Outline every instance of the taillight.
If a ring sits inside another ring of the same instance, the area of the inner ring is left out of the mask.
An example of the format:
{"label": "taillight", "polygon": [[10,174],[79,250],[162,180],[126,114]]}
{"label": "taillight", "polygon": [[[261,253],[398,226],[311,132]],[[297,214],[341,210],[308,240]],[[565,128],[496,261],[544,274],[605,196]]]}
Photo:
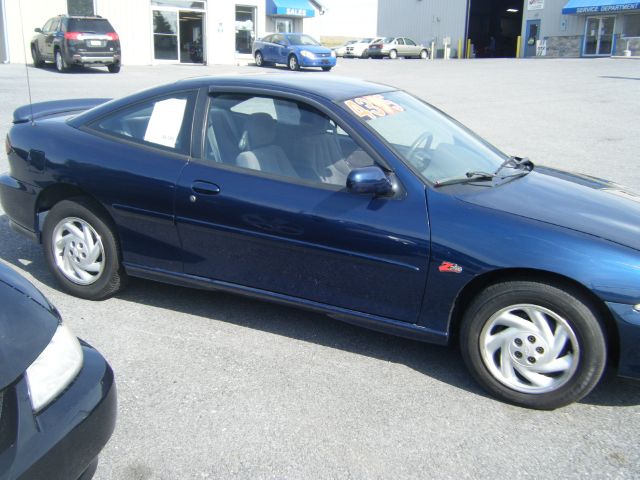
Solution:
{"label": "taillight", "polygon": [[113,32],[108,32],[110,33],[106,33],[106,35],[109,39],[110,40],[115,41],[119,40],[119,37],[117,33]]}
{"label": "taillight", "polygon": [[80,39],[82,34],[79,32],[67,32],[64,34],[64,38],[68,40],[78,40]]}

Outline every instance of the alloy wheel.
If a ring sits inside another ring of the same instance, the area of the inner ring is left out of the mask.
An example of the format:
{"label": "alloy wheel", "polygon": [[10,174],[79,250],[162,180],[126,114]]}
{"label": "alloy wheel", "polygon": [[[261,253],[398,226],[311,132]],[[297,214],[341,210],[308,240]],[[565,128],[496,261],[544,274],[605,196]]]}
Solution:
{"label": "alloy wheel", "polygon": [[80,285],[90,285],[99,279],[104,269],[105,261],[105,251],[101,238],[93,227],[85,221],[76,217],[68,217],[61,220],[54,229],[51,239],[56,266],[64,276],[74,283]]}

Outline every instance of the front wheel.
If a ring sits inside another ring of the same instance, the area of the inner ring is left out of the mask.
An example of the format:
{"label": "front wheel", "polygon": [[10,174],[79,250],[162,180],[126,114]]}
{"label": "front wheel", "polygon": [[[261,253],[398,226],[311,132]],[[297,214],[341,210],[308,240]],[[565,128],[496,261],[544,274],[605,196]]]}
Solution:
{"label": "front wheel", "polygon": [[58,202],[48,213],[45,220],[42,235],[42,242],[46,260],[51,271],[65,291],[79,297],[92,300],[99,300],[112,296],[122,288],[126,278],[121,262],[119,246],[112,221],[89,200],[82,196]]}
{"label": "front wheel", "polygon": [[362,59],[367,59],[369,58],[369,54],[368,49],[364,49],[360,57]]}
{"label": "front wheel", "polygon": [[594,388],[602,376],[606,362],[607,350],[604,330],[598,318],[597,310],[583,294],[571,286],[560,288],[549,284],[527,281],[511,281],[490,286],[478,295],[464,313],[460,341],[464,360],[476,380],[491,393],[504,400],[525,407],[548,410],[564,406],[581,399]]}
{"label": "front wheel", "polygon": [[398,58],[398,54],[396,50],[391,50],[389,53],[389,58],[392,59],[396,59]]}
{"label": "front wheel", "polygon": [[34,67],[39,68],[41,68],[44,64],[45,63],[42,59],[36,46],[35,45],[31,45],[31,51]]}
{"label": "front wheel", "polygon": [[289,70],[293,71],[297,71],[300,70],[300,66],[296,56],[295,55],[291,55],[288,60],[288,66]]}
{"label": "front wheel", "polygon": [[332,67],[322,67],[322,70],[326,72],[327,72],[331,71]]}

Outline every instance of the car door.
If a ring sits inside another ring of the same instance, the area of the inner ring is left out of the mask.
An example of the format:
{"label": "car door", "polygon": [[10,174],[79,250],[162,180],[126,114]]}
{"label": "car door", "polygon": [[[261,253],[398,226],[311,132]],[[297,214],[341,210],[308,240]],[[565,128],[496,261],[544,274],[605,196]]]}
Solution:
{"label": "car door", "polygon": [[419,56],[420,54],[420,49],[413,40],[412,40],[408,38],[404,38],[405,47],[406,55],[409,56]]}
{"label": "car door", "polygon": [[44,40],[44,48],[48,59],[54,59],[54,49],[55,41],[59,34],[60,30],[60,18],[56,16],[51,24],[50,29],[46,33]]}
{"label": "car door", "polygon": [[93,136],[90,153],[100,167],[83,174],[79,168],[77,175],[84,177],[82,186],[108,206],[118,228],[119,238],[125,265],[129,268],[143,267],[178,272],[182,270],[181,252],[174,220],[174,204],[175,186],[181,171],[187,163],[190,156],[193,116],[198,90],[187,90],[161,94],[124,107],[102,117],[82,128]]}
{"label": "car door", "polygon": [[274,35],[275,51],[276,63],[287,64],[288,60],[289,48],[289,42],[285,36],[280,34]]}
{"label": "car door", "polygon": [[396,38],[393,43],[395,43],[394,44],[393,48],[397,51],[398,57],[403,56],[404,54],[405,49],[404,40],[401,38]]}
{"label": "car door", "polygon": [[[347,139],[336,140],[337,126],[324,113],[305,103],[267,95],[233,94],[212,95],[208,109],[203,158],[188,164],[182,172],[176,194],[176,221],[183,248],[185,274],[223,285],[287,299],[293,298],[311,305],[326,305],[407,322],[416,322],[425,287],[429,250],[429,232],[424,187],[411,191],[401,191],[394,198],[379,198],[351,193],[345,188],[346,171],[338,172],[337,165],[371,165],[376,154],[351,138],[354,147],[349,150],[335,147]],[[241,139],[248,141],[245,149],[236,156],[222,145],[232,131],[224,126],[233,115],[246,115]],[[260,150],[271,152],[263,163]]]}
{"label": "car door", "polygon": [[36,40],[37,44],[38,50],[42,58],[46,60],[52,60],[51,55],[47,50],[47,45],[46,41],[49,34],[55,18],[50,18],[44,25],[38,35]]}

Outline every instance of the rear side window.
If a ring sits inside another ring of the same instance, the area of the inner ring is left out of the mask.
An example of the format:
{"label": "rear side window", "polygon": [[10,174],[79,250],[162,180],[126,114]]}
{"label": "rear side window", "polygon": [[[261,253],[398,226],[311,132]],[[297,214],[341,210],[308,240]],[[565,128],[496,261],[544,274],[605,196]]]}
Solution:
{"label": "rear side window", "polygon": [[71,32],[93,33],[100,34],[104,34],[116,31],[106,19],[86,19],[72,18],[68,20],[67,30]]}
{"label": "rear side window", "polygon": [[171,95],[154,98],[117,111],[93,123],[89,127],[100,132],[133,142],[183,154],[189,154],[190,150],[191,127],[192,123],[194,106],[197,92],[189,91]]}

